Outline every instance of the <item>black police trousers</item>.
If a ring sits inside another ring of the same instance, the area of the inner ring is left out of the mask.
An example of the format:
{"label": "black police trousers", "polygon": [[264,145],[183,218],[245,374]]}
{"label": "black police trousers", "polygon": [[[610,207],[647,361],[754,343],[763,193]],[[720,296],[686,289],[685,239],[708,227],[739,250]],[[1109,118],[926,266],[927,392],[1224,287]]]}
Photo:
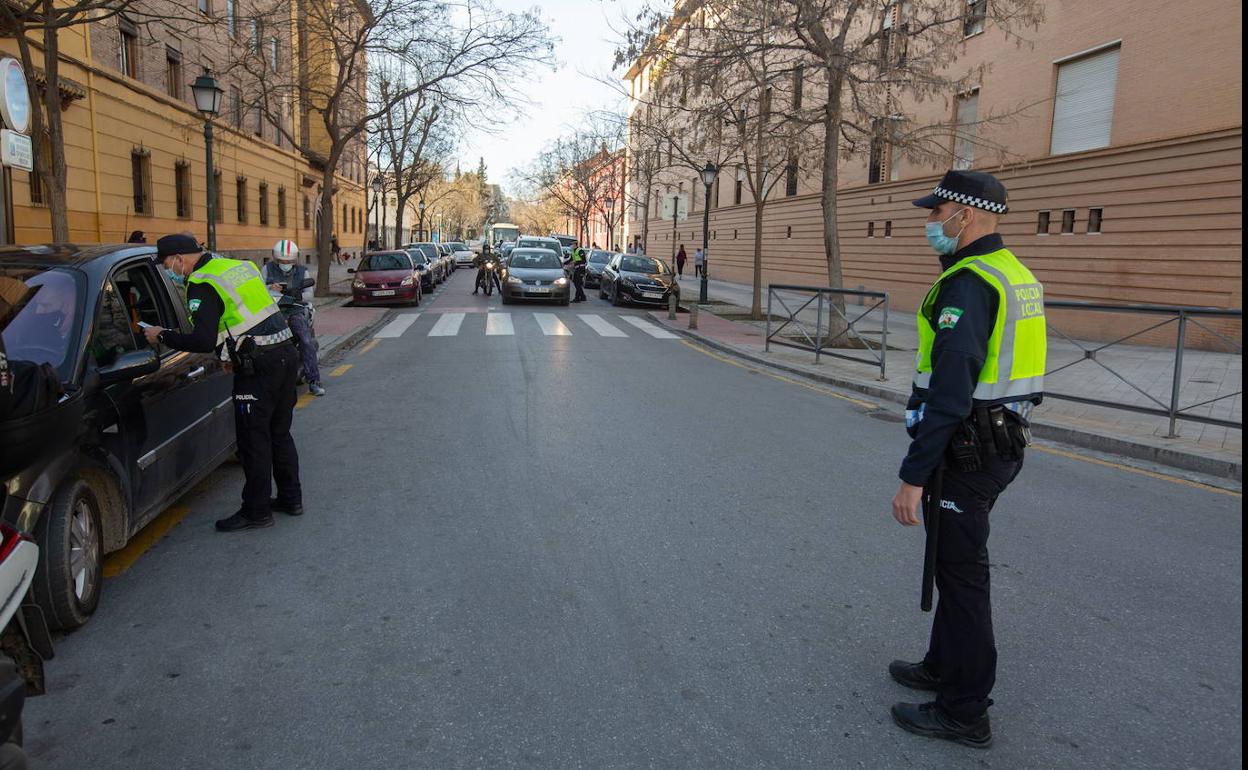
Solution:
{"label": "black police trousers", "polygon": [[935,579],[938,595],[928,651],[923,662],[928,671],[939,677],[942,682],[936,699],[939,706],[956,719],[970,721],[983,715],[991,703],[989,695],[995,683],[997,655],[992,625],[988,550],[989,516],[997,498],[1021,470],[1022,460],[1008,462],[994,457],[985,461],[980,470],[970,472],[960,471],[950,465],[945,471],[942,490]]}
{"label": "black police trousers", "polygon": [[278,502],[289,505],[302,504],[297,451],[291,432],[300,356],[294,344],[287,342],[268,348],[260,348],[253,354],[254,372],[248,375],[235,366],[233,388],[237,449],[245,475],[241,513],[248,518],[261,519],[271,515],[270,504],[272,485],[276,481]]}
{"label": "black police trousers", "polygon": [[574,301],[585,301],[587,298],[584,292],[584,287],[586,268],[579,266],[573,269],[572,276],[572,281],[575,288],[575,294]]}

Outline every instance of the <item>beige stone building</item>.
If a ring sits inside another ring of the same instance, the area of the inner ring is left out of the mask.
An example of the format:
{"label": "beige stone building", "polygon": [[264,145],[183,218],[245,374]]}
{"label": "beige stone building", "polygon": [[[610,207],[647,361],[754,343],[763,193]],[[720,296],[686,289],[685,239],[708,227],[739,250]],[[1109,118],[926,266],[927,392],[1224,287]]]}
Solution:
{"label": "beige stone building", "polygon": [[[919,121],[948,121],[984,136],[948,136],[948,159],[938,165],[918,165],[890,156],[886,145],[841,163],[838,200],[846,286],[889,290],[895,307],[912,310],[936,273],[937,262],[923,239],[924,214],[909,203],[932,188],[944,168],[955,166],[992,171],[1009,187],[1011,209],[1001,222],[1006,243],[1042,278],[1051,299],[1242,307],[1242,75],[1241,4],[1227,0],[1195,0],[1181,9],[1159,0],[1109,0],[1105,2],[1048,2],[1045,22],[1020,45],[989,25],[968,24],[954,67],[987,68],[971,89],[906,107]],[[826,286],[818,159],[774,188],[765,207],[763,281]],[[711,276],[748,283],[752,276],[754,209],[747,189],[741,191],[732,168],[724,168],[715,187],[710,218]],[[690,166],[657,175],[652,193],[691,192],[693,214],[677,228],[675,239],[701,243],[702,188]],[[645,90],[656,87],[653,60],[643,56],[629,71],[632,125],[645,118]],[[648,248],[660,255],[670,252],[671,227],[650,227]],[[635,240],[643,230],[638,205],[629,206],[628,240]],[[985,115],[1015,113],[1004,122],[984,122]],[[984,152],[982,145],[1001,145],[1006,152]],[[645,197],[631,188],[631,201]]]}
{"label": "beige stone building", "polygon": [[[60,35],[62,92],[71,96],[64,110],[71,238],[78,243],[121,242],[134,230],[145,231],[149,242],[166,233],[191,229],[202,239],[206,236],[207,205],[203,119],[195,108],[189,83],[206,70],[212,70],[224,92],[220,114],[214,122],[214,166],[218,250],[238,256],[261,257],[278,239],[293,239],[309,252],[315,245],[322,176],[318,159],[299,152],[268,115],[256,108],[257,80],[231,64],[241,51],[260,52],[273,72],[289,72],[301,67],[306,52],[298,44],[299,19],[274,24],[273,8],[264,15],[247,16],[249,6],[237,0],[143,0],[134,7],[151,15],[120,15],[64,29]],[[6,170],[4,202],[9,226],[4,241],[25,244],[50,241],[49,215],[42,188],[32,172]],[[344,250],[358,251],[365,238],[365,155],[362,141],[338,163],[333,227]],[[303,141],[316,126],[305,105],[285,103],[277,110],[283,129]],[[0,51],[16,57],[15,40],[0,40]],[[279,4],[277,13],[297,14],[299,3]]]}

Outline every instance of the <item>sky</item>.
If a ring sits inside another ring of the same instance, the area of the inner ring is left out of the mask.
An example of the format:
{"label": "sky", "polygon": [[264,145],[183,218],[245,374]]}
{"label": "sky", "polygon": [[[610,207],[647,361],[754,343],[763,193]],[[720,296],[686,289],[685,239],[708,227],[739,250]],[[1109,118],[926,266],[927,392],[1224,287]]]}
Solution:
{"label": "sky", "polygon": [[[489,182],[502,185],[509,194],[517,192],[510,176],[512,171],[528,164],[549,144],[570,127],[575,115],[602,109],[623,108],[621,71],[612,72],[611,68],[623,10],[641,6],[640,0],[494,0],[503,11],[518,12],[537,6],[556,40],[557,71],[535,69],[535,75],[519,85],[522,99],[528,102],[518,109],[533,119],[524,122],[523,130],[511,129],[504,120],[502,132],[492,134],[479,130],[471,131],[461,142],[458,154],[463,171],[475,169],[479,158],[484,157]],[[617,84],[615,89],[596,78],[613,77]]]}

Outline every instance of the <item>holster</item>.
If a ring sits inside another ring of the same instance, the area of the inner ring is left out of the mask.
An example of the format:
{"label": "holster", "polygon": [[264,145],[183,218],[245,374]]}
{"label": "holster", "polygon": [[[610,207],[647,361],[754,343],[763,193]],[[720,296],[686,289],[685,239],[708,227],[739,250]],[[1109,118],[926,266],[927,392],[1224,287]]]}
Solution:
{"label": "holster", "polygon": [[246,336],[240,343],[231,335],[226,341],[226,347],[231,362],[234,366],[236,371],[248,376],[255,376],[255,363],[254,354],[256,347],[254,339]]}
{"label": "holster", "polygon": [[975,407],[971,415],[959,426],[949,447],[948,454],[951,463],[960,471],[975,471],[981,468],[984,461],[994,457],[1007,462],[1018,462],[1023,458],[1023,451],[1031,442],[1031,432],[1027,420],[1015,412],[1002,406]]}

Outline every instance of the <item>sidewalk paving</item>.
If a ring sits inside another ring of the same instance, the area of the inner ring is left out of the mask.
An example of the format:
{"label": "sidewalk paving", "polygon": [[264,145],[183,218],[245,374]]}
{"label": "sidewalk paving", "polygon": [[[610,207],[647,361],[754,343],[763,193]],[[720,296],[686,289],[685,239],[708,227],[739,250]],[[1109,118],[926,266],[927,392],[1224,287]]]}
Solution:
{"label": "sidewalk paving", "polygon": [[[319,346],[318,358],[324,360],[342,348],[353,344],[381,324],[390,310],[384,307],[347,307],[351,297],[349,268],[354,266],[358,260],[342,265],[330,264],[330,295],[323,297],[312,297],[312,303],[316,309],[314,324]],[[314,263],[307,266],[310,277],[317,278],[317,265]]]}
{"label": "sidewalk paving", "polygon": [[[918,338],[913,312],[892,310],[888,319],[888,350],[885,354],[886,380],[879,380],[879,366],[826,356],[816,365],[813,352],[775,346],[765,351],[766,322],[747,320],[752,291],[749,285],[713,280],[708,282],[709,305],[702,306],[697,332],[687,330],[687,315],[670,322],[663,311],[651,314],[660,322],[685,335],[735,355],[902,404],[910,392],[910,380]],[[1167,438],[1168,418],[1049,397],[1032,413],[1036,436],[1242,481],[1242,429],[1178,421],[1175,438]],[[1086,358],[1080,346],[1051,332],[1049,340],[1049,370],[1070,365],[1046,378],[1046,391],[1111,400],[1142,406],[1154,404],[1104,367],[1112,368],[1161,401],[1168,402],[1174,363],[1172,349],[1139,345],[1118,345],[1098,353],[1095,361]],[[1242,389],[1242,355],[1188,349],[1185,354],[1179,403],[1195,404]],[[1203,407],[1201,413],[1242,422],[1242,396],[1236,395]],[[862,335],[878,346],[883,318],[877,309],[861,321]],[[815,314],[813,306],[797,316],[814,336]],[[682,296],[696,298],[699,284],[688,279],[682,283]],[[783,297],[794,311],[805,299],[789,292]],[[851,302],[847,309],[850,319],[866,309]],[[773,304],[773,331],[777,315],[789,315],[779,304]],[[842,351],[869,358],[869,351]]]}

